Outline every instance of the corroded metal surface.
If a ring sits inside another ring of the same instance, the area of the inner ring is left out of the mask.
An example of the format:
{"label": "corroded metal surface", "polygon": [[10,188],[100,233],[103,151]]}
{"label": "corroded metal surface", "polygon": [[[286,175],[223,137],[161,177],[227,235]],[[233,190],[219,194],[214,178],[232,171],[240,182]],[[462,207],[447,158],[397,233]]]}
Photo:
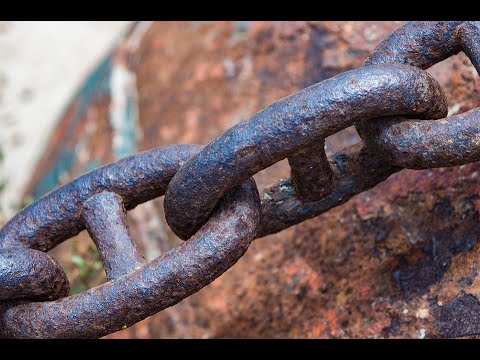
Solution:
{"label": "corroded metal surface", "polygon": [[208,218],[209,214],[226,191],[251,176],[309,145],[311,142],[319,141],[365,118],[370,119],[391,115],[410,114],[419,118],[438,118],[446,115],[447,111],[446,99],[440,86],[430,75],[416,68],[391,65],[371,66],[349,71],[304,89],[272,104],[249,119],[234,126],[215,139],[183,166],[172,180],[165,196],[165,213],[168,224],[181,239],[188,239]]}
{"label": "corroded metal surface", "polygon": [[262,223],[259,231],[261,236],[273,234],[301,222],[319,215],[334,207],[342,204],[361,192],[369,189],[388,178],[392,174],[402,169],[390,165],[367,149],[361,144],[356,144],[341,152],[335,154],[331,157],[330,164],[333,174],[333,186],[331,191],[320,200],[312,202],[304,202],[302,196],[298,196],[290,179],[280,180],[268,189],[264,189],[262,199]]}
{"label": "corroded metal surface", "polygon": [[[176,324],[168,314],[159,314],[149,326],[154,337],[175,337],[187,335],[193,337],[255,337],[266,338],[307,337],[311,338],[362,337],[410,338],[468,336],[480,332],[474,312],[478,309],[477,268],[479,252],[478,221],[480,214],[478,187],[478,163],[461,167],[420,171],[402,171],[370,191],[361,194],[348,203],[292,229],[255,241],[251,248],[235,267],[204,290],[178,305]],[[470,301],[463,301],[467,293]]]}
{"label": "corroded metal surface", "polygon": [[145,263],[145,258],[140,254],[134,241],[129,234],[127,220],[127,213],[121,197],[113,192],[105,191],[92,196],[84,203],[82,217],[85,223],[86,228],[90,236],[94,242],[100,254],[108,281],[127,274],[135,270]]}
{"label": "corroded metal surface", "polygon": [[321,139],[308,146],[303,148],[288,158],[289,165],[291,169],[291,174],[290,178],[295,189],[295,193],[304,201],[314,201],[322,198],[332,190],[332,182],[333,172],[328,161],[325,151],[325,139]]}
{"label": "corroded metal surface", "polygon": [[52,302],[17,304],[9,302],[0,305],[2,335],[21,338],[28,337],[55,338],[99,337],[120,329],[128,327],[142,319],[176,303],[205,286],[223,273],[239,259],[247,249],[254,236],[259,217],[259,198],[254,182],[250,180],[235,189],[227,195],[206,225],[185,244],[172,250],[133,273],[82,293]]}
{"label": "corroded metal surface", "polygon": [[[420,171],[402,171],[374,189],[362,194],[340,207],[296,227],[257,241],[235,267],[208,287],[183,302],[116,336],[251,337],[399,337],[470,336],[479,332],[474,313],[477,308],[475,246],[475,223],[477,219],[476,164],[456,168]],[[141,43],[138,69],[140,113],[145,134],[142,147],[177,141],[206,142],[226,128],[237,111],[243,119],[275,100],[295,90],[359,65],[376,44],[399,24],[387,23],[300,23],[290,24],[251,23],[247,26],[228,23],[222,25],[154,24]],[[307,207],[294,197],[294,186],[287,180],[281,181],[261,196],[265,205],[270,200],[273,207],[285,207],[273,214],[286,214],[292,209],[305,218],[346,200],[373,179],[381,181],[399,168],[390,166],[382,173],[384,162],[369,155],[367,150],[358,145],[331,159],[333,172],[347,174],[342,193]],[[460,56],[431,70],[447,91],[450,105],[460,112],[476,106],[474,75],[469,70],[471,65]],[[86,126],[81,126],[82,144],[91,143],[91,158],[103,161],[108,157],[108,142],[97,140],[102,136],[108,137],[108,132],[85,132]],[[262,188],[287,174],[288,167],[283,162],[255,176]],[[337,142],[327,139],[327,154],[351,144],[355,139],[350,128]],[[213,61],[231,54],[233,58],[218,69]],[[150,101],[165,95],[162,89],[172,90],[168,102]],[[186,48],[172,52],[171,36]],[[363,165],[348,165],[345,172],[342,163],[364,158]],[[278,224],[293,220],[287,216],[264,233],[279,231]],[[80,171],[85,162],[79,158],[70,172]],[[360,169],[372,169],[372,178],[362,177]],[[93,112],[87,123],[103,112],[100,103],[98,112]],[[176,74],[173,86],[168,74]],[[235,54],[248,54],[249,61]],[[192,36],[191,30],[195,27],[199,34]],[[281,76],[275,68],[287,70]],[[209,89],[204,96],[199,89]]]}
{"label": "corroded metal surface", "polygon": [[181,163],[202,147],[193,145],[176,145],[167,147],[152,149],[124,159],[92,171],[57,189],[45,195],[38,201],[30,205],[15,216],[0,230],[0,248],[6,248],[22,245],[27,247],[44,251],[51,249],[63,241],[77,234],[86,228],[82,216],[84,204],[93,196],[105,191],[113,192],[120,196],[126,209],[131,209],[144,202],[163,195],[171,179],[179,168]]}
{"label": "corroded metal surface", "polygon": [[[360,135],[367,145],[390,163],[406,168],[417,169],[459,165],[480,160],[479,138],[480,126],[480,109],[473,109],[468,112],[446,118],[428,122],[399,119],[380,119],[375,122],[365,120],[356,125]],[[413,65],[425,69],[448,57],[456,54],[460,51],[465,52],[478,72],[480,69],[480,53],[478,53],[480,40],[480,28],[477,22],[453,22],[414,22],[406,25],[401,29],[394,33],[379,46],[366,61],[365,65],[397,63]]]}
{"label": "corroded metal surface", "polygon": [[66,296],[70,290],[68,280],[65,274],[57,262],[49,255],[39,251],[28,249],[16,248],[14,249],[4,249],[0,250],[0,300],[9,299],[26,298],[36,300],[48,300],[57,299]]}
{"label": "corroded metal surface", "polygon": [[[479,251],[475,229],[479,216],[477,175],[480,170],[477,163],[459,168],[413,171],[401,171],[376,188],[359,195],[347,204],[295,227],[257,241],[235,267],[211,285],[175,307],[153,317],[150,322],[117,336],[143,337],[306,337],[310,338],[355,337],[408,337],[413,338],[467,336],[480,332],[475,322],[480,296],[476,289]],[[270,59],[272,68],[283,45],[301,43],[299,33],[307,33],[317,56],[314,60],[307,55],[305,63],[297,66],[310,76],[336,73],[329,65],[345,64],[346,48],[355,67],[366,58],[365,48],[371,50],[390,30],[393,23],[325,23],[299,26],[300,30],[288,40],[274,37],[270,41],[272,50]],[[442,83],[454,112],[464,111],[479,105],[478,77],[465,55],[460,54],[428,70]],[[288,166],[283,165],[259,174],[257,183],[268,185],[287,173]],[[327,151],[351,145],[351,137],[346,136],[327,139]],[[282,88],[286,74],[272,76],[268,89],[274,92]],[[163,36],[152,31],[145,47]],[[145,105],[144,113],[154,117],[154,107]],[[440,324],[437,309],[446,308]],[[248,94],[244,94],[244,103],[249,104]],[[288,207],[279,198],[278,205]],[[340,37],[340,42],[326,40]],[[292,83],[303,84],[288,77]],[[289,60],[294,63],[296,57],[290,56]],[[451,302],[458,296],[462,301]],[[254,72],[249,80],[255,82]]]}
{"label": "corroded metal surface", "polygon": [[[145,265],[137,267],[142,263],[134,251],[126,264],[116,264],[119,249],[107,246],[104,242],[99,247],[111,281],[82,293],[51,302],[30,302],[10,300],[0,303],[0,336],[20,338],[74,338],[99,337],[129,326],[159,311],[176,303],[207,285],[230,267],[242,256],[257,233],[260,216],[260,201],[254,180],[250,179],[228,193],[206,225],[187,242]],[[199,150],[199,145],[179,145],[150,150],[96,170],[47,195],[18,214],[2,231],[1,246],[9,247],[21,246],[47,248],[69,237],[84,226],[81,216],[84,202],[87,213],[92,210],[92,205],[109,204],[107,208],[114,209],[116,203],[105,199],[105,190],[115,191],[127,208],[132,208],[140,202],[162,195],[170,180],[181,164]],[[48,296],[47,299],[62,297],[68,290],[68,283],[64,274],[55,262],[44,263],[51,258],[45,254],[40,258],[35,250],[28,251],[2,250],[0,266],[2,297],[10,299]],[[105,224],[103,217],[93,218],[88,216],[88,230],[95,233],[96,241],[106,235],[101,227]],[[20,228],[21,224],[36,224],[25,228],[33,233],[25,242],[19,234],[21,230],[12,234],[10,229]],[[19,291],[18,286],[33,286],[29,291]],[[12,254],[18,255],[19,264],[12,263]],[[40,274],[35,273],[35,266],[43,266]],[[56,216],[60,217],[59,222],[51,221]],[[137,249],[125,246],[124,251]],[[130,268],[133,256],[135,269]],[[66,231],[62,232],[60,226],[64,226]],[[134,270],[125,274],[125,269]]]}

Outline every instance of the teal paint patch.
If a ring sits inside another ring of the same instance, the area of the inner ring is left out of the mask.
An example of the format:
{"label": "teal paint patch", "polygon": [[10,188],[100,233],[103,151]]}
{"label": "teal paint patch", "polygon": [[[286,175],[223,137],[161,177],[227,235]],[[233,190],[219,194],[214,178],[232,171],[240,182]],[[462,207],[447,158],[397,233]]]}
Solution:
{"label": "teal paint patch", "polygon": [[60,156],[53,169],[43,176],[36,186],[31,197],[35,200],[42,196],[53,189],[57,186],[62,175],[70,170],[74,163],[76,158],[75,151],[68,149],[61,152]]}
{"label": "teal paint patch", "polygon": [[113,135],[118,138],[113,147],[114,154],[116,159],[120,159],[135,153],[137,145],[136,142],[137,137],[136,126],[136,102],[133,97],[129,97],[127,103],[125,110],[121,117],[121,124],[118,124],[114,129],[115,134]]}
{"label": "teal paint patch", "polygon": [[85,167],[83,173],[86,173],[91,171],[101,166],[102,164],[96,159],[89,161]]}
{"label": "teal paint patch", "polygon": [[83,84],[74,97],[74,99],[78,99],[79,104],[75,112],[71,127],[69,128],[65,137],[62,142],[64,143],[70,139],[73,136],[74,132],[78,125],[80,120],[84,117],[89,107],[96,99],[101,99],[110,95],[110,85],[109,81],[111,73],[111,54],[102,60],[98,67],[92,72]]}
{"label": "teal paint patch", "polygon": [[41,178],[34,188],[31,196],[35,199],[52,190],[59,185],[61,175],[69,171],[74,164],[76,157],[74,151],[70,149],[66,149],[66,145],[72,137],[76,135],[76,130],[81,120],[86,113],[90,104],[96,100],[109,95],[109,81],[111,70],[110,60],[111,54],[103,59],[99,65],[88,77],[75,94],[69,104],[76,102],[78,104],[74,110],[73,119],[62,140],[58,146],[57,159],[53,168]]}
{"label": "teal paint patch", "polygon": [[[57,148],[55,164],[51,170],[41,178],[39,182],[35,184],[31,196],[35,199],[52,190],[59,185],[61,174],[69,171],[74,164],[76,157],[74,151],[67,148],[67,144],[73,143],[70,141],[77,133],[77,129],[80,122],[85,116],[90,104],[110,96],[110,80],[112,67],[111,64],[113,49],[100,62],[98,66],[93,70],[75,93],[65,109],[75,103],[79,104],[74,108],[73,118],[60,144],[56,146]],[[127,146],[120,152],[129,155],[135,151],[135,147]],[[129,139],[132,137],[131,130],[125,132],[125,139]],[[141,22],[135,22],[129,32],[130,32]],[[64,111],[59,121],[64,120],[66,111]],[[134,114],[135,108],[132,108]],[[135,134],[134,128],[132,133]]]}

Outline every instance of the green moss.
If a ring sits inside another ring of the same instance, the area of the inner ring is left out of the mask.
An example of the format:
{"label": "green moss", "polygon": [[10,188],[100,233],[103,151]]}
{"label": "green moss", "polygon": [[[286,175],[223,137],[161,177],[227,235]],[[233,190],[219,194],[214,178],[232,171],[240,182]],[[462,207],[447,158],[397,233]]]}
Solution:
{"label": "green moss", "polygon": [[71,268],[69,272],[71,273],[71,294],[77,294],[97,285],[98,285],[99,279],[104,279],[104,274],[101,259],[97,250],[93,245],[89,245],[86,252],[84,254],[80,254],[77,243],[73,243],[70,261],[71,259]]}

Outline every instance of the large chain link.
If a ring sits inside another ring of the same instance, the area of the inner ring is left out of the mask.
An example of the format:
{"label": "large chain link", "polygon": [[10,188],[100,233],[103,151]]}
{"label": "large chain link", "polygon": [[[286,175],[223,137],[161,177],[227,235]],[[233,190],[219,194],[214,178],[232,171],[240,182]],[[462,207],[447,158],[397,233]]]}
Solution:
{"label": "large chain link", "polygon": [[[423,70],[460,51],[464,51],[480,72],[480,24],[476,22],[451,22],[412,22],[399,29],[376,48],[363,66],[306,88],[272,104],[249,119],[231,128],[204,147],[196,145],[180,145],[151,149],[90,172],[40,198],[12,218],[0,232],[0,337],[99,337],[129,326],[165,308],[173,305],[207,285],[233,265],[245,252],[253,239],[279,231],[320,214],[371,188],[402,168],[424,168],[459,165],[480,160],[480,108],[448,118],[446,96],[436,80]],[[68,297],[69,283],[62,269],[46,251],[84,230],[88,231],[101,255],[108,282],[79,294]],[[138,251],[128,229],[125,211],[164,194],[166,220],[178,237],[189,241],[148,263]],[[291,168],[291,176],[264,190],[261,201],[252,175],[287,157]],[[363,141],[327,158],[324,151],[324,138],[350,125],[356,126]]]}

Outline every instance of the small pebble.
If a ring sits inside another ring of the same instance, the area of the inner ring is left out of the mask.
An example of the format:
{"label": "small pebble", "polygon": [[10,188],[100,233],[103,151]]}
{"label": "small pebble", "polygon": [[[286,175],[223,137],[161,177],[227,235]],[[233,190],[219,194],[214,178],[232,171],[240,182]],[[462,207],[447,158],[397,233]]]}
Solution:
{"label": "small pebble", "polygon": [[417,318],[424,319],[428,318],[429,314],[429,310],[424,308],[425,309],[421,309],[417,310],[416,314],[415,315]]}

